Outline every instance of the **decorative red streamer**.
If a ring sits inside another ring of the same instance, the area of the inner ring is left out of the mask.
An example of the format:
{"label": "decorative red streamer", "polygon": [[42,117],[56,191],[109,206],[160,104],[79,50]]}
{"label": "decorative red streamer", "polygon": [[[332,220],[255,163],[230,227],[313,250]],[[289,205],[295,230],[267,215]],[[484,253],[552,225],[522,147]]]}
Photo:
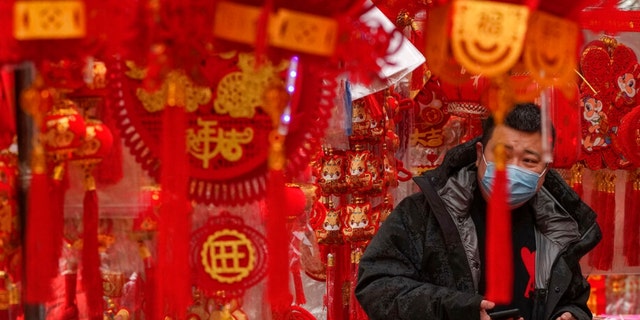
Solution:
{"label": "decorative red streamer", "polygon": [[[58,268],[57,257],[51,245],[53,241],[53,231],[50,226],[54,223],[49,197],[50,193],[49,186],[49,180],[44,169],[44,163],[34,165],[29,190],[27,208],[27,217],[26,234],[26,274],[25,303],[32,304],[41,304],[46,302],[52,297],[51,282],[56,275]],[[44,162],[44,152],[39,144],[35,147],[32,161],[36,162],[40,161]]]}
{"label": "decorative red streamer", "polygon": [[506,172],[504,166],[498,166],[490,200],[488,204],[487,216],[486,269],[486,279],[487,283],[486,298],[498,304],[506,304],[510,303],[512,298],[513,272],[513,257],[511,233],[511,222],[510,211],[507,203],[508,195],[506,187],[507,183]]}
{"label": "decorative red streamer", "polygon": [[155,295],[156,310],[158,319],[170,316],[175,319],[184,319],[191,295],[191,280],[189,262],[189,254],[191,223],[191,217],[187,199],[188,183],[186,138],[185,134],[186,120],[186,114],[181,102],[178,102],[176,107],[172,106],[166,106],[163,112],[161,183],[161,198],[162,202],[158,226],[158,256],[157,273],[164,276],[156,277],[157,285]]}
{"label": "decorative red streamer", "polygon": [[99,218],[97,193],[94,186],[88,188],[85,192],[83,203],[83,236],[82,259],[82,282],[85,289],[86,295],[88,318],[95,320],[103,319],[102,282],[100,267],[100,263],[98,237],[98,230]]}
{"label": "decorative red streamer", "polygon": [[627,264],[629,266],[636,266],[640,265],[640,234],[638,227],[640,224],[640,169],[630,170],[626,184],[625,201],[623,243],[623,254],[626,258]]}

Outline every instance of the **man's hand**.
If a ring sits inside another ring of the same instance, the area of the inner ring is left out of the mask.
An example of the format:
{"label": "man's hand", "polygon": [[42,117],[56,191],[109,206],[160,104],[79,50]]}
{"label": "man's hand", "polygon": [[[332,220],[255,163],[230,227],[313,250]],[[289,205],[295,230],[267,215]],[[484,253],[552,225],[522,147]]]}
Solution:
{"label": "man's hand", "polygon": [[495,303],[487,300],[482,300],[480,306],[480,320],[491,320],[491,319],[486,311],[492,309],[495,307]]}
{"label": "man's hand", "polygon": [[565,312],[560,316],[555,319],[557,320],[578,320],[569,312]]}

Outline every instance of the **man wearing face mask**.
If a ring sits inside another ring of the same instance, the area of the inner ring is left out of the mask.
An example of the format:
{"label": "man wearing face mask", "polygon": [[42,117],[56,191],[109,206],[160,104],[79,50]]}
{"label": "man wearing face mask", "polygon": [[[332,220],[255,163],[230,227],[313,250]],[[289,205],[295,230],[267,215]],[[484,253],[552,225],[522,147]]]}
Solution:
{"label": "man wearing face mask", "polygon": [[[356,296],[370,319],[490,320],[489,312],[518,308],[516,319],[535,320],[575,320],[591,319],[592,315],[586,304],[591,289],[582,272],[578,261],[599,242],[602,233],[596,222],[596,215],[543,159],[540,109],[535,103],[516,104],[505,118],[504,123],[496,126],[491,118],[484,122],[482,136],[450,149],[440,166],[414,179],[421,191],[402,200],[382,225],[361,258]],[[493,151],[500,144],[506,151],[507,174],[513,245],[513,299],[510,305],[499,305],[485,299],[485,247],[487,202],[490,198],[496,170]]]}

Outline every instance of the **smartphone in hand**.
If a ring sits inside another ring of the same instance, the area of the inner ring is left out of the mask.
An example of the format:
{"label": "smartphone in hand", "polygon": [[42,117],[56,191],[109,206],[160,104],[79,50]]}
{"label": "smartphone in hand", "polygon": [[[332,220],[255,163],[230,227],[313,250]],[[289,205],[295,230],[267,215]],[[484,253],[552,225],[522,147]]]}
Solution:
{"label": "smartphone in hand", "polygon": [[488,313],[491,319],[494,320],[499,320],[516,319],[520,318],[520,314],[519,309],[515,308],[511,309],[499,311],[490,312]]}

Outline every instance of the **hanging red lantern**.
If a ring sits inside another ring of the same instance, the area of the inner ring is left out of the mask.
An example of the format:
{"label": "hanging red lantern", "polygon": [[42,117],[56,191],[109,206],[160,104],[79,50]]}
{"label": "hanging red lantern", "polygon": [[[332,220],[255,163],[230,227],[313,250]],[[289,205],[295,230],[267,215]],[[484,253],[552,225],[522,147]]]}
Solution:
{"label": "hanging red lantern", "polygon": [[42,122],[41,133],[41,137],[44,149],[47,154],[52,156],[59,161],[67,160],[73,151],[82,145],[86,132],[86,125],[83,117],[78,111],[74,102],[67,99],[62,99],[55,104],[53,109],[45,114]]}
{"label": "hanging red lantern", "polygon": [[[83,168],[85,176],[85,194],[83,204],[83,234],[82,261],[83,265],[82,272],[83,285],[87,288],[105,287],[100,269],[98,234],[99,215],[98,202],[95,180],[93,176],[93,168],[110,152],[113,142],[113,138],[109,129],[98,120],[88,120],[85,127],[86,133],[81,145],[73,152],[71,160]],[[102,313],[101,297],[102,293],[97,290],[90,290],[87,294],[88,307],[90,315],[97,315]]]}
{"label": "hanging red lantern", "polygon": [[81,165],[89,165],[96,164],[108,155],[113,145],[113,137],[108,127],[98,120],[92,119],[86,121],[86,132],[84,142],[73,152],[72,161]]}

